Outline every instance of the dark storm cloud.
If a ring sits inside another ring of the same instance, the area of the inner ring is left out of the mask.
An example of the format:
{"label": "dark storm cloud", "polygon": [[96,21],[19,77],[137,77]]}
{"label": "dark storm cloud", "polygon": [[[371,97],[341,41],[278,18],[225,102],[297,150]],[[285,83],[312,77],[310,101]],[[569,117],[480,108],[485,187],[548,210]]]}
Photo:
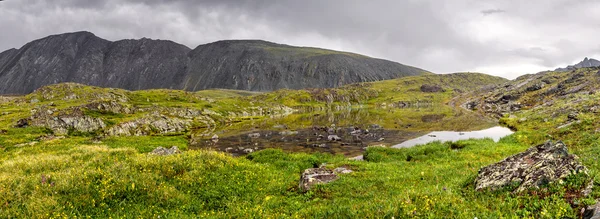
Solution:
{"label": "dark storm cloud", "polygon": [[263,0],[207,0],[203,1],[187,0],[46,0],[10,0],[0,3],[0,28],[7,31],[0,32],[0,50],[21,46],[26,42],[52,34],[83,30],[88,30],[101,37],[111,40],[147,37],[173,40],[191,47],[222,39],[261,39],[294,45],[322,47],[360,53],[420,67],[436,72],[479,71],[510,77],[573,63],[582,57],[595,55],[600,51],[593,36],[600,34],[600,24],[592,21],[600,19],[596,12],[600,9],[599,1],[538,0],[526,1],[459,0],[451,1],[423,0],[391,0],[387,1],[331,0],[327,1],[313,0],[298,1],[292,0],[269,1]]}

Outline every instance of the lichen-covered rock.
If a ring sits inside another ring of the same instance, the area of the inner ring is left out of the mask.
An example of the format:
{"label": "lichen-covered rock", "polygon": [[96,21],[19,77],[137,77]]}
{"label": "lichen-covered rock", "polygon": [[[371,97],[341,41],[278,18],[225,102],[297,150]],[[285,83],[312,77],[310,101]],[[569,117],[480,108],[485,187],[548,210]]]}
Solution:
{"label": "lichen-covered rock", "polygon": [[578,120],[578,113],[576,112],[572,112],[568,114],[567,117],[568,121],[574,121]]}
{"label": "lichen-covered rock", "polygon": [[536,188],[541,185],[560,180],[572,174],[583,173],[587,174],[587,169],[577,161],[578,158],[574,155],[568,153],[566,145],[560,141],[554,143],[547,141],[546,143],[530,148],[524,152],[514,155],[494,164],[481,168],[475,182],[476,190],[489,189],[497,189],[509,185],[518,185],[515,191],[520,192],[530,188]]}
{"label": "lichen-covered rock", "polygon": [[343,167],[338,167],[333,170],[334,173],[341,174],[348,174],[353,172],[354,171],[346,167],[342,166]]}
{"label": "lichen-covered rock", "polygon": [[164,114],[171,116],[188,119],[192,119],[203,116],[203,112],[199,110],[195,109],[186,108],[172,107],[167,107],[169,108],[161,109],[161,113]]}
{"label": "lichen-covered rock", "polygon": [[0,103],[7,103],[15,100],[19,97],[5,96],[0,96]]}
{"label": "lichen-covered rock", "polygon": [[85,115],[81,109],[77,107],[61,110],[59,110],[42,107],[32,110],[32,116],[25,120],[19,120],[17,123],[17,127],[24,127],[28,125],[39,127],[45,127],[52,130],[56,135],[65,135],[72,131],[85,132],[94,132],[102,129],[106,127],[106,125],[103,120]]}
{"label": "lichen-covered rock", "polygon": [[338,176],[331,170],[324,168],[311,168],[304,170],[304,171],[301,176],[300,180],[299,187],[301,191],[306,191],[310,190],[311,187],[317,184],[321,184],[328,183],[334,181],[338,179]]}
{"label": "lichen-covered rock", "polygon": [[581,209],[583,210],[583,213],[582,218],[587,219],[600,219],[600,202],[597,200],[596,199],[597,203],[596,204],[589,206],[588,205],[585,209]]}
{"label": "lichen-covered rock", "polygon": [[100,101],[102,102],[98,102],[90,103],[85,105],[85,108],[92,110],[96,110],[98,111],[115,113],[126,114],[131,114],[135,113],[135,109],[134,107],[123,104],[113,101]]}
{"label": "lichen-covered rock", "polygon": [[23,128],[29,126],[29,120],[27,119],[19,119],[16,124],[15,127],[19,128]]}
{"label": "lichen-covered rock", "polygon": [[151,152],[149,153],[152,155],[157,155],[161,156],[177,154],[181,153],[177,146],[172,146],[172,147],[168,149],[163,147],[158,147]]}
{"label": "lichen-covered rock", "polygon": [[111,136],[140,136],[154,134],[161,134],[178,133],[187,131],[191,126],[191,121],[189,120],[177,118],[162,116],[150,116],[141,118],[131,121],[118,124],[112,127],[105,131],[105,134]]}
{"label": "lichen-covered rock", "polygon": [[538,83],[534,84],[526,88],[526,91],[532,92],[530,91],[535,91],[539,90],[543,88],[545,84],[543,83]]}

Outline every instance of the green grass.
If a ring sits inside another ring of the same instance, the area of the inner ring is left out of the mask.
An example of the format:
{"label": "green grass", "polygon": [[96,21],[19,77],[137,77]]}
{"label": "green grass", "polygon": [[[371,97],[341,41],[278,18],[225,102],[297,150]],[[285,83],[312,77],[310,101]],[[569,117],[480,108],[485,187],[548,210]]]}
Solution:
{"label": "green grass", "polygon": [[339,51],[318,48],[310,47],[299,47],[277,44],[268,43],[266,44],[260,44],[250,45],[256,48],[262,49],[270,53],[282,55],[290,55],[294,56],[307,57],[327,55],[344,55],[356,58],[370,58],[370,57],[354,53]]}
{"label": "green grass", "polygon": [[[571,208],[571,203],[593,203],[593,199],[566,199],[569,189],[582,187],[583,176],[569,178],[564,186],[552,184],[543,190],[514,194],[509,191],[476,192],[472,183],[479,168],[529,148],[512,135],[496,143],[488,139],[462,141],[463,147],[457,150],[451,149],[451,144],[438,142],[406,149],[369,148],[366,155],[367,161],[351,161],[339,156],[320,154],[291,154],[272,149],[256,152],[247,157],[234,158],[222,153],[206,151],[187,151],[183,154],[163,157],[144,154],[122,142],[104,141],[107,146],[86,144],[84,139],[63,139],[26,148],[7,148],[2,154],[0,168],[0,204],[0,217],[122,217],[165,218],[210,217],[229,218],[233,217],[336,218],[391,217],[437,218],[444,217],[459,218],[520,217],[539,218],[576,217],[577,212]],[[327,185],[319,185],[306,194],[297,189],[300,174],[303,169],[318,166],[324,163],[330,168],[345,166],[355,171]],[[168,143],[177,142],[172,139],[162,139]]]}
{"label": "green grass", "polygon": [[131,148],[135,149],[139,152],[145,153],[149,152],[158,147],[167,147],[176,146],[182,150],[187,150],[187,140],[182,136],[133,136],[124,138],[122,137],[109,137],[105,139],[102,139],[103,144],[104,144],[110,148]]}
{"label": "green grass", "polygon": [[[86,115],[102,119],[110,126],[149,115],[153,112],[164,114],[183,108],[202,111],[202,118],[192,119],[198,131],[207,131],[202,122],[207,116],[214,121],[214,131],[224,136],[256,128],[266,129],[283,123],[292,129],[323,125],[347,126],[377,124],[385,128],[417,132],[437,130],[471,130],[489,127],[495,122],[455,107],[458,95],[475,90],[484,85],[504,83],[505,79],[478,74],[461,74],[425,75],[378,82],[355,84],[333,89],[287,90],[265,93],[258,93],[222,90],[191,92],[168,90],[129,91],[69,84],[49,86],[24,97],[17,97],[0,104],[0,129],[7,131],[0,138],[0,218],[53,218],[57,217],[132,218],[314,218],[578,218],[580,208],[600,197],[598,185],[589,197],[574,195],[591,178],[599,182],[600,165],[596,160],[600,155],[598,113],[584,110],[597,105],[600,95],[575,94],[555,101],[554,105],[541,108],[532,107],[501,119],[502,123],[520,131],[495,143],[490,139],[437,142],[405,149],[370,147],[365,152],[365,161],[355,161],[329,154],[288,153],[272,149],[262,150],[243,157],[233,157],[223,153],[204,150],[187,150],[192,131],[172,136],[105,137],[96,142],[90,133],[72,133],[65,138],[24,145],[52,132],[44,127],[15,128],[16,120],[30,116],[32,108],[43,106],[63,111],[93,102],[117,100],[121,104],[139,109],[132,114],[84,110]],[[589,169],[590,176],[577,175],[569,177],[564,184],[548,184],[539,189],[515,194],[508,188],[497,191],[475,191],[473,183],[479,169],[548,139],[563,140]],[[307,193],[298,190],[298,181],[302,170],[323,164],[328,168],[344,166],[354,171],[329,184],[317,186]],[[160,157],[147,154],[158,146],[167,147],[176,146],[183,150],[182,154]],[[579,111],[580,122],[559,130],[555,127],[567,123],[567,113],[572,110]],[[446,90],[439,93],[427,93],[419,91],[422,84],[436,84]],[[425,107],[398,108],[391,105],[399,102],[428,103]],[[282,106],[297,109],[297,113],[285,116],[274,116]]]}

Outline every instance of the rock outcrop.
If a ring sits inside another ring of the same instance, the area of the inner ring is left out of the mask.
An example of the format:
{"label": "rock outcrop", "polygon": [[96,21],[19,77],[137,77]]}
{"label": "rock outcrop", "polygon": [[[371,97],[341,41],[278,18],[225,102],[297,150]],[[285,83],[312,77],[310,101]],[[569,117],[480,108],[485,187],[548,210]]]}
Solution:
{"label": "rock outcrop", "polygon": [[134,90],[163,88],[193,91],[212,88],[220,88],[262,91],[268,91],[282,89],[323,88],[336,87],[352,83],[383,80],[415,75],[428,74],[425,70],[385,60],[372,58],[356,54],[315,48],[297,47],[257,40],[225,40],[198,46],[193,50],[185,46],[171,41],[146,39],[110,41],[100,38],[89,32],[77,32],[49,36],[29,43],[18,49],[11,49],[0,53],[0,94],[27,94],[45,85],[67,82],[72,82],[103,87],[110,87]]}
{"label": "rock outcrop", "polygon": [[474,110],[497,117],[502,117],[524,109],[530,109],[542,106],[560,99],[567,98],[574,98],[578,95],[587,95],[595,93],[598,88],[594,86],[600,82],[600,78],[596,76],[598,66],[569,72],[541,72],[536,74],[524,75],[514,80],[492,88],[481,89],[478,91],[463,95],[461,106],[467,109]]}
{"label": "rock outcrop", "polygon": [[530,188],[536,188],[539,186],[560,180],[572,174],[583,173],[587,174],[587,168],[579,163],[576,156],[568,153],[566,145],[559,141],[555,143],[549,141],[543,144],[530,148],[524,152],[514,155],[494,164],[481,168],[475,182],[476,190],[491,189],[493,190],[507,186],[518,186],[514,192],[520,192]]}
{"label": "rock outcrop", "polygon": [[30,125],[40,127],[45,127],[52,130],[55,135],[66,135],[74,131],[88,133],[98,131],[103,129],[107,126],[102,119],[92,117],[85,115],[81,109],[77,107],[61,110],[49,108],[42,107],[32,110],[32,116],[27,119],[19,120],[16,125],[18,127],[24,127]]}
{"label": "rock outcrop", "polygon": [[113,101],[102,101],[100,102],[96,102],[90,103],[84,106],[88,109],[103,112],[108,112],[118,114],[131,114],[135,113],[135,107],[127,105]]}
{"label": "rock outcrop", "polygon": [[118,124],[112,127],[105,131],[105,134],[111,136],[141,136],[153,134],[166,134],[179,133],[187,131],[191,126],[192,121],[190,120],[164,116],[149,116],[126,122]]}

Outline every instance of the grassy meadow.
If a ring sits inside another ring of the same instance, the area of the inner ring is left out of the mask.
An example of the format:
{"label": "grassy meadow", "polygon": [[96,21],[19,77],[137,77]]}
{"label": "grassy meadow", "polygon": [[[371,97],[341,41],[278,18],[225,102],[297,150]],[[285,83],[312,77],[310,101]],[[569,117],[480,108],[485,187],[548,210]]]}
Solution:
{"label": "grassy meadow", "polygon": [[[261,150],[242,157],[233,157],[225,153],[203,149],[188,150],[189,132],[161,135],[117,137],[107,136],[97,141],[94,134],[72,133],[62,138],[44,139],[40,137],[54,134],[48,128],[40,127],[15,128],[16,121],[31,115],[31,108],[48,105],[58,110],[99,101],[117,101],[123,105],[143,109],[131,114],[86,110],[86,115],[100,118],[110,126],[141,117],[155,110],[166,113],[177,107],[204,110],[202,115],[213,120],[218,130],[238,130],[253,126],[268,127],[282,123],[297,127],[308,126],[314,123],[294,123],[312,118],[326,121],[328,111],[339,107],[360,108],[364,110],[346,116],[347,125],[373,120],[386,128],[403,128],[408,124],[413,124],[409,129],[415,131],[463,129],[458,127],[477,128],[477,120],[469,121],[472,115],[460,113],[447,105],[454,97],[487,84],[502,83],[506,81],[481,74],[454,74],[449,75],[429,75],[345,86],[341,88],[257,93],[224,90],[192,92],[164,90],[131,91],[64,84],[44,88],[26,96],[0,102],[0,218],[401,218],[580,218],[581,208],[594,202],[600,195],[597,185],[588,198],[572,192],[581,189],[591,177],[597,183],[600,169],[597,160],[599,156],[597,114],[581,110],[600,100],[600,94],[572,96],[580,102],[571,106],[580,108],[579,122],[560,129],[555,128],[567,122],[567,115],[559,112],[562,106],[572,103],[572,99],[559,100],[551,107],[525,110],[500,119],[502,123],[519,131],[496,142],[489,139],[437,142],[404,149],[370,147],[365,150],[364,161],[350,160],[340,155],[293,153],[272,149]],[[513,194],[509,188],[497,191],[475,191],[473,183],[479,169],[548,139],[563,140],[590,170],[589,176],[577,175],[568,178],[561,184],[550,184],[542,188]],[[351,169],[352,173],[340,175],[340,179],[325,185],[318,185],[306,193],[299,191],[298,182],[302,170],[323,165],[329,168],[344,167]],[[275,117],[271,114],[251,113],[259,108],[266,112],[276,107],[288,107],[302,112],[285,117]],[[147,153],[159,146],[178,146],[184,153],[168,156],[155,156]],[[418,90],[423,83],[437,84],[444,88],[444,92],[428,93]],[[390,106],[398,102],[413,103],[432,103],[428,108],[399,108]],[[444,115],[440,121],[424,124],[422,117],[431,114]],[[557,111],[556,117],[544,116]]]}

